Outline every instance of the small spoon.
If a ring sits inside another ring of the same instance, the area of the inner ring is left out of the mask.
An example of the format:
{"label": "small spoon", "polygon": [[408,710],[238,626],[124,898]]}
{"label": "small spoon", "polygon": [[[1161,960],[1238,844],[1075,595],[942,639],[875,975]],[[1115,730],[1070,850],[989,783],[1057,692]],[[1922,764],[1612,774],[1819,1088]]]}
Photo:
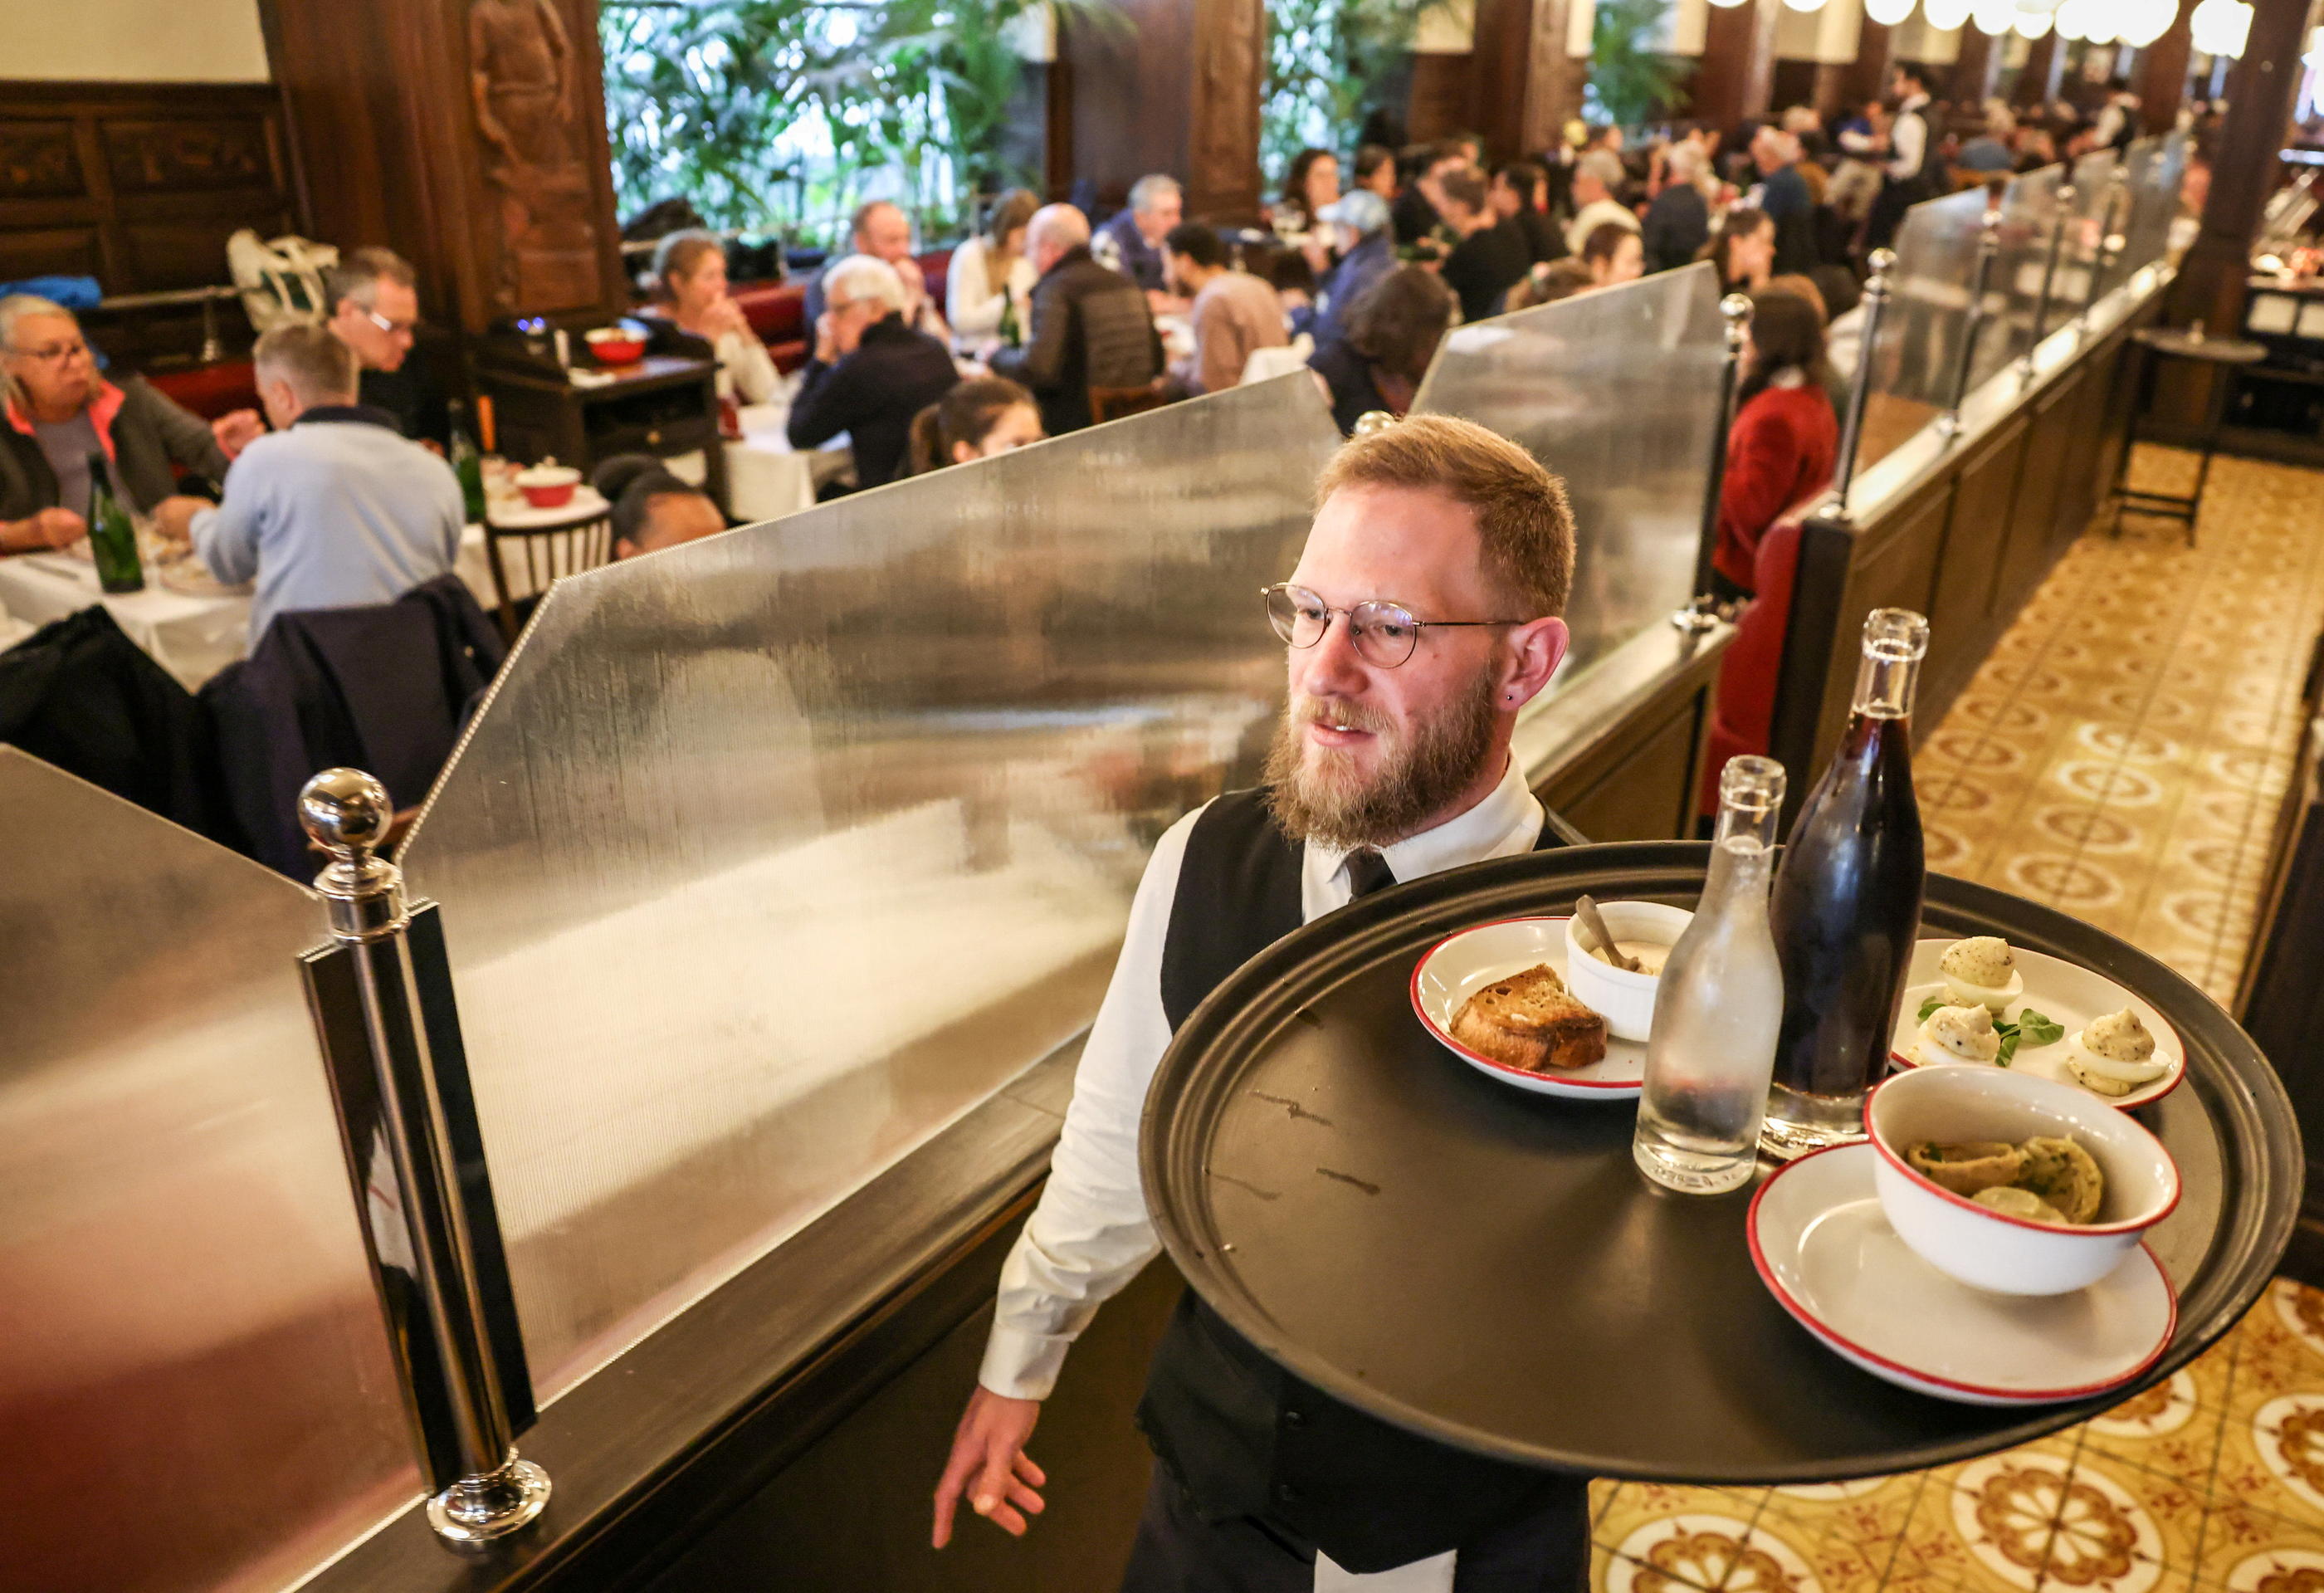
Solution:
{"label": "small spoon", "polygon": [[1639,961],[1619,950],[1613,936],[1602,919],[1598,905],[1588,894],[1579,896],[1575,905],[1576,914],[1591,937],[1606,954],[1612,966],[1628,971],[1641,972],[1643,968]]}

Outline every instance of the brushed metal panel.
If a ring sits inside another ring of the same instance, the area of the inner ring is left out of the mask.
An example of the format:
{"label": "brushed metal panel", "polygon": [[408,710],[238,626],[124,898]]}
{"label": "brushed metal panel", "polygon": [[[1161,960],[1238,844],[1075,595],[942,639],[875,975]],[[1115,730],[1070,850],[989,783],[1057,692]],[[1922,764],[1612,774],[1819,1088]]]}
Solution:
{"label": "brushed metal panel", "polygon": [[0,1583],[23,1588],[180,1590],[283,1587],[417,1494],[399,1386],[359,1232],[336,1119],[298,976],[297,957],[323,937],[320,904],[302,887],[11,748],[0,748]]}
{"label": "brushed metal panel", "polygon": [[1414,410],[1470,418],[1521,444],[1565,481],[1579,533],[1575,583],[1567,615],[1573,645],[1551,691],[1561,690],[1626,641],[1689,604],[1712,447],[1717,440],[1724,334],[1713,268],[1703,263],[1613,288],[1463,326],[1447,333],[1416,398]]}
{"label": "brushed metal panel", "polygon": [[[1892,273],[1892,299],[1880,327],[1877,346],[1868,352],[1873,363],[1872,393],[1891,410],[1932,417],[1947,403],[1969,301],[1987,194],[1980,188],[1914,205],[1907,213],[1895,243],[1897,263]],[[1911,433],[1893,429],[1868,430],[1858,459],[1859,471],[1869,467]]]}
{"label": "brushed metal panel", "polygon": [[1136,880],[1155,837],[1189,807],[1255,772],[1281,697],[1282,650],[1262,619],[1257,588],[1288,573],[1308,523],[1312,480],[1340,440],[1311,377],[1296,372],[563,581],[541,607],[403,852],[412,888],[442,903],[477,1101],[537,1392],[545,1403],[910,1150],[1085,1025],[1103,987]]}

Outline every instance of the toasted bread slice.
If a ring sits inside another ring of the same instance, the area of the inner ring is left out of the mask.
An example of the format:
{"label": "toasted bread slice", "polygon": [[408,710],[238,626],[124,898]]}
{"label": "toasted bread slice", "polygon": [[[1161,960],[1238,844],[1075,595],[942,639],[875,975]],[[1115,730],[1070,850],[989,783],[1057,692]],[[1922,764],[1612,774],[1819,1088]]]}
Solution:
{"label": "toasted bread slice", "polygon": [[1556,971],[1545,965],[1540,965],[1479,989],[1457,1013],[1452,1031],[1454,1040],[1483,1056],[1530,1072],[1576,1069],[1601,1060],[1605,1057],[1607,1033],[1604,1017],[1570,996]]}

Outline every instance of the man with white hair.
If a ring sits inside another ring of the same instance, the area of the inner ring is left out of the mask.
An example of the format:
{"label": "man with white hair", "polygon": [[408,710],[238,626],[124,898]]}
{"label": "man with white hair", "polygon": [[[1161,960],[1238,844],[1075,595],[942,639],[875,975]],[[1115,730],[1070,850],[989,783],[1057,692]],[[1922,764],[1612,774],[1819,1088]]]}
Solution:
{"label": "man with white hair", "polygon": [[1617,198],[1626,178],[1620,156],[1607,149],[1595,149],[1582,156],[1575,166],[1571,192],[1577,211],[1565,230],[1570,253],[1579,255],[1591,234],[1600,226],[1611,222],[1637,232],[1641,227],[1637,216]]}
{"label": "man with white hair", "polygon": [[1664,153],[1665,186],[1650,204],[1644,221],[1642,239],[1648,273],[1675,269],[1693,260],[1710,238],[1710,211],[1702,183],[1707,162],[1702,144],[1690,138],[1670,143]]}
{"label": "man with white hair", "polygon": [[835,262],[822,275],[825,308],[815,326],[816,347],[788,417],[788,436],[794,448],[808,449],[844,431],[851,438],[859,486],[884,485],[902,473],[913,419],[922,409],[942,398],[960,379],[948,349],[941,340],[914,328],[907,320],[912,302],[905,282],[892,264],[878,257],[857,254]]}
{"label": "man with white hair", "polygon": [[1153,173],[1141,178],[1130,188],[1127,208],[1111,218],[1090,242],[1093,257],[1101,264],[1131,279],[1148,294],[1149,305],[1157,314],[1184,310],[1184,302],[1170,295],[1167,258],[1162,246],[1170,231],[1184,220],[1183,192],[1177,181],[1167,174]]}
{"label": "man with white hair", "polygon": [[1053,437],[1090,425],[1093,420],[1090,394],[1092,387],[1129,388],[1147,386],[1164,374],[1163,353],[1144,292],[1093,257],[1088,222],[1078,209],[1060,203],[1037,210],[1028,226],[1027,252],[1038,275],[1031,298],[1030,334],[1023,347],[1001,349],[991,361],[994,374],[1020,382],[1035,394],[1047,431]]}
{"label": "man with white hair", "polygon": [[1813,238],[1814,202],[1806,181],[1797,169],[1802,149],[1798,139],[1770,123],[1759,125],[1749,144],[1749,155],[1762,180],[1743,202],[1757,205],[1775,224],[1776,255],[1774,269],[1776,274],[1804,273],[1819,264]]}
{"label": "man with white hair", "polygon": [[254,351],[254,375],[273,432],[253,441],[239,453],[226,478],[223,502],[187,514],[166,504],[156,518],[165,539],[190,542],[211,574],[227,584],[256,580],[248,638],[254,647],[279,613],[385,604],[453,569],[466,519],[464,497],[454,471],[442,458],[401,434],[392,413],[359,404],[357,355],[325,326],[293,324],[266,333]]}

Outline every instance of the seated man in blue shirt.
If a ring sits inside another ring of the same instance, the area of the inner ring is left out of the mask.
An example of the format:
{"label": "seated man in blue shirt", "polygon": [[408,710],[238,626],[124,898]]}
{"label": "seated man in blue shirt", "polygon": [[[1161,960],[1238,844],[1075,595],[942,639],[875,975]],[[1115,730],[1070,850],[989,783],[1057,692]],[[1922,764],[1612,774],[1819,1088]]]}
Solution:
{"label": "seated man in blue shirt", "polygon": [[226,474],[222,504],[164,522],[163,535],[189,540],[210,573],[226,583],[256,580],[249,634],[254,647],[277,613],[386,604],[454,568],[465,522],[463,493],[452,469],[443,459],[400,433],[391,414],[357,405],[358,367],[354,351],[322,327],[294,324],[262,337],[254,353],[256,382],[273,431],[249,443]]}
{"label": "seated man in blue shirt", "polygon": [[1162,245],[1170,232],[1184,220],[1183,192],[1177,181],[1167,174],[1155,173],[1140,178],[1130,190],[1127,207],[1098,228],[1090,244],[1093,255],[1102,264],[1130,278],[1146,292],[1152,314],[1185,313],[1188,304],[1169,292],[1168,268]]}

